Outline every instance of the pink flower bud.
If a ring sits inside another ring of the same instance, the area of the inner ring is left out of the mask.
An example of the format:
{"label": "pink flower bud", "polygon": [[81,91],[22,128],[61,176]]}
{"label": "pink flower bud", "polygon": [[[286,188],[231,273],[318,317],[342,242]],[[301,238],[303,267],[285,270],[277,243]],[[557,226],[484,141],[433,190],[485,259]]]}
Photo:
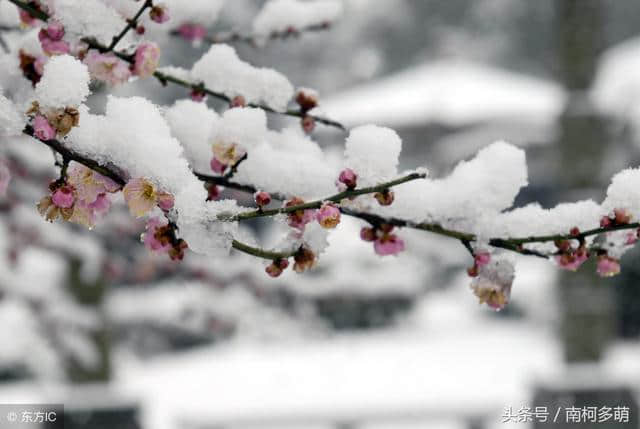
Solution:
{"label": "pink flower bud", "polygon": [[339,176],[338,181],[343,184],[349,189],[354,189],[357,185],[357,175],[353,170],[349,168],[345,168],[345,169],[341,171]]}
{"label": "pink flower bud", "polygon": [[374,249],[376,254],[383,256],[390,255],[394,255],[401,252],[405,250],[405,244],[403,240],[394,234],[386,234],[374,241]]}
{"label": "pink flower bud", "polygon": [[486,265],[490,262],[491,258],[491,254],[487,251],[479,251],[475,253],[474,257],[474,261],[475,263],[478,267]]}
{"label": "pink flower bud", "polygon": [[386,190],[382,192],[378,192],[374,194],[374,198],[377,200],[379,204],[383,206],[387,206],[392,204],[394,200],[394,195],[393,191],[387,190]]}
{"label": "pink flower bud", "polygon": [[204,91],[196,89],[193,89],[190,94],[191,100],[196,102],[200,102],[204,101],[206,97],[206,93]]}
{"label": "pink flower bud", "polygon": [[49,21],[47,27],[42,30],[46,33],[46,36],[50,39],[55,41],[60,40],[64,37],[65,32],[64,27],[60,22],[54,21]]}
{"label": "pink flower bud", "polygon": [[22,9],[18,10],[20,20],[23,25],[26,26],[31,26],[35,24],[36,20],[35,18],[34,18],[27,12]]}
{"label": "pink flower bud", "polygon": [[619,225],[627,224],[631,222],[632,216],[630,211],[626,209],[622,209],[618,208],[619,209],[614,209],[614,219],[616,224]]}
{"label": "pink flower bud", "polygon": [[621,269],[620,265],[619,260],[611,257],[606,254],[598,255],[597,268],[597,273],[602,277],[611,277],[619,274]]}
{"label": "pink flower bud", "polygon": [[587,261],[589,257],[589,252],[583,247],[578,248],[580,249],[575,250],[571,249],[564,253],[555,256],[554,258],[559,267],[571,271],[576,271],[583,263]]}
{"label": "pink flower bud", "polygon": [[600,227],[603,228],[609,228],[612,224],[612,220],[607,216],[603,216],[600,221]]}
{"label": "pink flower bud", "polygon": [[174,205],[174,196],[166,192],[159,192],[158,194],[157,201],[158,205],[163,211],[167,211],[172,209]]}
{"label": "pink flower bud", "polygon": [[221,191],[219,186],[213,183],[207,183],[205,186],[208,192],[207,201],[213,201],[217,200],[220,196]]}
{"label": "pink flower bud", "polygon": [[255,193],[254,196],[255,201],[258,206],[261,207],[267,206],[271,201],[271,197],[269,193],[264,191],[260,191]]}
{"label": "pink flower bud", "polygon": [[180,26],[177,31],[185,39],[190,41],[195,42],[203,40],[206,36],[207,32],[206,28],[201,25],[192,23],[185,23]]}
{"label": "pink flower bud", "polygon": [[317,261],[315,253],[310,249],[304,246],[302,246],[294,256],[294,261],[295,261],[293,269],[298,273],[301,273],[305,271],[314,267]]}
{"label": "pink flower bud", "polygon": [[274,278],[280,276],[284,270],[288,267],[289,263],[287,259],[280,259],[267,266],[265,270],[269,276],[274,277]]}
{"label": "pink flower bud", "polygon": [[299,88],[295,96],[296,101],[299,105],[302,112],[305,113],[310,110],[316,107],[318,103],[318,95],[316,91],[306,88]]}
{"label": "pink flower bud", "polygon": [[222,163],[215,157],[213,157],[210,163],[210,166],[213,171],[219,174],[221,174],[226,170],[227,166],[227,165]]}
{"label": "pink flower bud", "polygon": [[72,186],[64,185],[56,190],[51,197],[53,204],[60,208],[69,208],[73,206],[75,199]]}
{"label": "pink flower bud", "polygon": [[146,248],[155,252],[168,252],[172,248],[167,231],[168,222],[164,219],[158,217],[154,217],[149,219],[146,226],[146,231],[141,238]]}
{"label": "pink flower bud", "polygon": [[158,4],[160,5],[155,5],[151,8],[150,12],[150,16],[151,20],[157,23],[161,24],[167,22],[170,18],[170,16],[167,7],[163,4]]}
{"label": "pink flower bud", "polygon": [[307,134],[311,134],[315,128],[315,120],[312,116],[306,115],[302,118],[301,123],[301,124],[303,131]]}
{"label": "pink flower bud", "polygon": [[628,232],[626,236],[626,239],[625,244],[628,245],[634,245],[638,240],[638,232],[634,230],[635,231]]}
{"label": "pink flower bud", "polygon": [[159,46],[151,42],[146,42],[139,45],[135,54],[133,68],[133,73],[136,75],[144,78],[152,75],[155,71],[157,67],[160,54]]}
{"label": "pink flower bud", "polygon": [[[292,227],[300,230],[304,230],[306,224],[314,220],[315,218],[315,210],[311,209],[300,209],[289,213],[287,219],[288,225]],[[290,207],[299,205],[304,204],[304,200],[298,197],[295,197],[285,203],[285,207]]]}
{"label": "pink flower bud", "polygon": [[318,222],[323,228],[330,229],[335,228],[339,224],[341,215],[340,211],[335,205],[330,203],[325,203],[316,213],[316,218]]}
{"label": "pink flower bud", "polygon": [[364,241],[368,242],[372,242],[377,239],[375,228],[363,227],[360,232],[360,238]]}
{"label": "pink flower bud", "polygon": [[238,95],[238,96],[233,97],[230,102],[230,108],[245,107],[247,106],[246,100],[242,95]]}
{"label": "pink flower bud", "polygon": [[48,121],[47,118],[42,115],[36,115],[33,121],[34,134],[39,140],[46,141],[54,139],[56,135],[56,133],[54,129]]}

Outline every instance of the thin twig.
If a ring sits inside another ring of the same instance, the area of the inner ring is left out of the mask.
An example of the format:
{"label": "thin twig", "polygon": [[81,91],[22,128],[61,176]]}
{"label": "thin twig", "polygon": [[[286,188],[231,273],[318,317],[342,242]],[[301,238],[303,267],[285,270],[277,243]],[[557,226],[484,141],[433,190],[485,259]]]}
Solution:
{"label": "thin twig", "polygon": [[268,210],[263,209],[241,213],[227,219],[228,220],[238,221],[267,216],[274,216],[280,214],[292,213],[299,210],[314,209],[320,208],[324,203],[329,202],[338,203],[345,199],[352,198],[362,195],[380,192],[386,189],[411,181],[425,178],[427,175],[420,173],[412,173],[400,178],[374,186],[363,188],[344,191],[323,199],[313,201],[281,208]]}
{"label": "thin twig", "polygon": [[111,43],[108,47],[106,51],[107,52],[113,51],[117,45],[131,29],[137,28],[138,20],[144,11],[148,8],[153,7],[153,0],[145,0],[142,6],[134,16],[132,19],[127,20],[127,24],[123,30],[119,34],[113,38]]}
{"label": "thin twig", "polygon": [[232,247],[235,249],[251,255],[257,257],[265,259],[273,260],[286,259],[295,255],[296,251],[284,252],[279,252],[266,250],[248,245],[239,241],[234,239],[232,242]]}
{"label": "thin twig", "polygon": [[[297,38],[306,33],[317,32],[328,30],[331,26],[329,22],[322,22],[324,23],[310,25],[299,29],[292,27],[283,31],[275,31],[264,37],[253,34],[244,34],[233,31],[220,32],[210,36],[205,36],[203,41],[210,44],[219,44],[223,43],[228,44],[236,42],[246,43],[252,46],[258,46],[264,40],[285,40],[293,38]],[[172,30],[169,34],[176,36],[181,36],[180,30]]]}

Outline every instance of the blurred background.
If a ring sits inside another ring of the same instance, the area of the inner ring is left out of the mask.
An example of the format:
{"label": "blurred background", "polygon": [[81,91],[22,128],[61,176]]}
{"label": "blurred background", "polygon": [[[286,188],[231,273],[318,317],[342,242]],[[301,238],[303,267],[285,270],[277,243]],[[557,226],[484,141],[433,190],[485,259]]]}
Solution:
{"label": "blurred background", "polygon": [[[622,275],[606,280],[592,276],[593,266],[566,276],[546,260],[519,258],[511,304],[498,314],[478,305],[465,270],[472,263],[459,243],[424,233],[407,236],[408,250],[396,258],[379,258],[359,237],[360,222],[346,218],[330,237],[331,245],[316,269],[301,276],[290,272],[275,280],[267,277],[260,262],[239,253],[213,260],[190,253],[177,265],[150,253],[138,241],[144,225],[131,219],[124,207],[116,207],[93,232],[68,224],[43,222],[34,206],[56,174],[50,152],[44,147],[7,141],[13,178],[7,198],[0,201],[0,402],[64,403],[66,428],[217,429],[467,429],[546,426],[528,417],[525,410],[563,410],[554,427],[638,427],[637,395],[640,390],[640,260],[637,252],[625,255]],[[538,200],[544,207],[585,198],[602,199],[611,175],[628,166],[638,166],[640,149],[640,2],[601,0],[345,0],[345,15],[332,29],[258,47],[237,44],[241,59],[285,73],[295,85],[319,89],[322,111],[350,127],[370,122],[395,128],[403,140],[402,169],[426,165],[436,177],[445,175],[457,164],[493,141],[502,138],[527,150],[530,186],[518,196],[517,207]],[[246,33],[263,2],[256,0],[229,0],[213,33],[233,29]],[[566,423],[564,408],[629,406],[629,423]],[[163,63],[190,67],[208,48],[170,37],[163,41]],[[116,89],[116,95],[144,94],[163,106],[189,96],[177,87],[160,90],[155,82],[141,81]],[[343,151],[345,134],[318,126],[315,136],[329,154]],[[264,221],[247,226],[266,242],[273,233]],[[89,103],[99,112],[109,91],[98,88]],[[295,119],[271,118],[273,128],[296,125]],[[247,195],[228,193],[248,205]]]}

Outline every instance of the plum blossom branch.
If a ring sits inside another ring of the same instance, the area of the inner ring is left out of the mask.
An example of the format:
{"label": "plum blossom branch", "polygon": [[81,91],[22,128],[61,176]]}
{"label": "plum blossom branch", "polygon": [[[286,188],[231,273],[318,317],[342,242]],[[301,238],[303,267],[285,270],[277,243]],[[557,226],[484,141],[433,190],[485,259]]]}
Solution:
{"label": "plum blossom branch", "polygon": [[38,141],[46,145],[63,157],[63,160],[75,161],[112,180],[121,186],[125,186],[126,182],[122,175],[110,167],[105,166],[89,158],[69,149],[56,139],[48,140],[39,140],[34,134],[34,129],[31,125],[27,125],[23,132],[25,134],[35,138]]}
{"label": "plum blossom branch", "polygon": [[[192,83],[169,74],[156,71],[152,75],[164,86],[169,82],[192,90],[201,92],[224,101],[231,103],[232,99],[224,94],[213,91],[205,87],[200,83]],[[249,107],[259,108],[270,113],[302,118],[310,118],[319,123],[346,131],[346,127],[339,122],[325,117],[310,114],[302,110],[290,109],[283,111],[279,111],[267,106],[253,103],[248,103]],[[83,40],[89,47],[97,50],[101,53],[113,52],[119,58],[131,64],[134,64],[134,56],[129,54],[113,50],[120,39],[120,35],[114,38],[110,46],[106,46],[98,42],[92,38],[84,38]],[[9,0],[15,5],[36,18],[46,21],[49,19],[49,15],[45,12],[34,7],[20,0]],[[121,33],[122,37],[132,28],[132,19]],[[145,0],[145,4],[135,16],[139,16],[147,7],[147,3],[153,3],[149,0]]]}
{"label": "plum blossom branch", "polygon": [[[525,255],[531,255],[548,259],[556,254],[545,254],[523,247],[527,244],[576,240],[582,242],[588,237],[610,232],[640,228],[640,223],[634,223],[613,223],[581,232],[571,231],[566,234],[559,234],[506,238],[491,238],[486,242],[489,246],[506,250]],[[475,234],[446,228],[436,223],[423,222],[419,223],[393,217],[384,217],[376,214],[359,211],[344,207],[339,207],[340,212],[346,215],[364,220],[375,227],[394,226],[426,231],[458,240],[469,250],[470,244],[478,241]],[[424,174],[412,173],[412,174],[375,186],[344,191],[324,199],[272,210],[259,210],[242,213],[224,220],[241,220],[318,208],[327,202],[339,202],[344,199],[380,191],[413,180],[424,178]],[[64,163],[75,161],[112,180],[120,186],[124,186],[128,182],[114,166],[103,165],[68,148],[56,139],[44,140],[36,138],[32,125],[27,125],[24,130],[24,134],[29,135],[61,155]],[[276,261],[290,257],[298,252],[274,252],[253,247],[234,240],[232,246],[237,250],[255,256]],[[209,176],[194,173],[200,180],[211,182],[253,194],[257,189],[253,186],[237,184],[221,176]]]}
{"label": "plum blossom branch", "polygon": [[[229,103],[233,101],[230,97],[222,93],[216,92],[202,85],[202,83],[193,83],[169,74],[156,70],[152,75],[164,86],[170,83],[190,89],[192,91],[205,94]],[[339,122],[331,119],[303,112],[302,110],[290,109],[283,111],[276,110],[268,106],[254,103],[248,103],[247,106],[261,109],[269,113],[295,117],[301,118],[310,117],[316,122],[346,131],[346,127]],[[89,45],[89,47],[97,50],[102,53],[108,52],[108,48],[91,38],[84,38],[83,41]],[[121,52],[114,51],[114,54],[119,58],[129,63],[133,63],[134,59],[133,55],[129,55]]]}
{"label": "plum blossom branch", "polygon": [[[168,82],[191,89],[193,91],[201,92],[224,101],[231,103],[232,99],[224,94],[213,91],[205,87],[201,83],[194,84],[157,70],[153,75],[157,79],[164,85]],[[325,125],[337,128],[346,132],[346,128],[340,122],[327,118],[302,112],[301,110],[291,109],[284,111],[279,111],[267,106],[253,103],[247,103],[249,107],[259,108],[269,113],[289,116],[301,118],[310,117],[316,121]],[[131,57],[126,55],[118,55],[120,58],[130,62],[132,61]],[[93,47],[99,49],[99,44],[93,43]]]}
{"label": "plum blossom branch", "polygon": [[259,217],[272,216],[283,214],[292,213],[300,210],[315,209],[319,208],[327,202],[331,202],[338,203],[345,199],[353,198],[362,195],[381,192],[395,186],[411,181],[425,178],[427,174],[419,173],[412,173],[403,177],[374,186],[350,190],[349,189],[323,199],[289,206],[281,208],[268,210],[256,210],[238,214],[228,219],[232,221],[241,220],[245,220]]}

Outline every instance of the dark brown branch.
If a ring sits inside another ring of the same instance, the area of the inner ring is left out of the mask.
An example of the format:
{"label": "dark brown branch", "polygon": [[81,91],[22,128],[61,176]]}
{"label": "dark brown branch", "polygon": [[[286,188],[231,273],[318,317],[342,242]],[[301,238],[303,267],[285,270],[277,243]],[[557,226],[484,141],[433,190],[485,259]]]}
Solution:
{"label": "dark brown branch", "polygon": [[35,18],[46,22],[49,18],[48,14],[38,8],[27,2],[19,0],[8,0],[19,8],[24,10],[31,16]]}

